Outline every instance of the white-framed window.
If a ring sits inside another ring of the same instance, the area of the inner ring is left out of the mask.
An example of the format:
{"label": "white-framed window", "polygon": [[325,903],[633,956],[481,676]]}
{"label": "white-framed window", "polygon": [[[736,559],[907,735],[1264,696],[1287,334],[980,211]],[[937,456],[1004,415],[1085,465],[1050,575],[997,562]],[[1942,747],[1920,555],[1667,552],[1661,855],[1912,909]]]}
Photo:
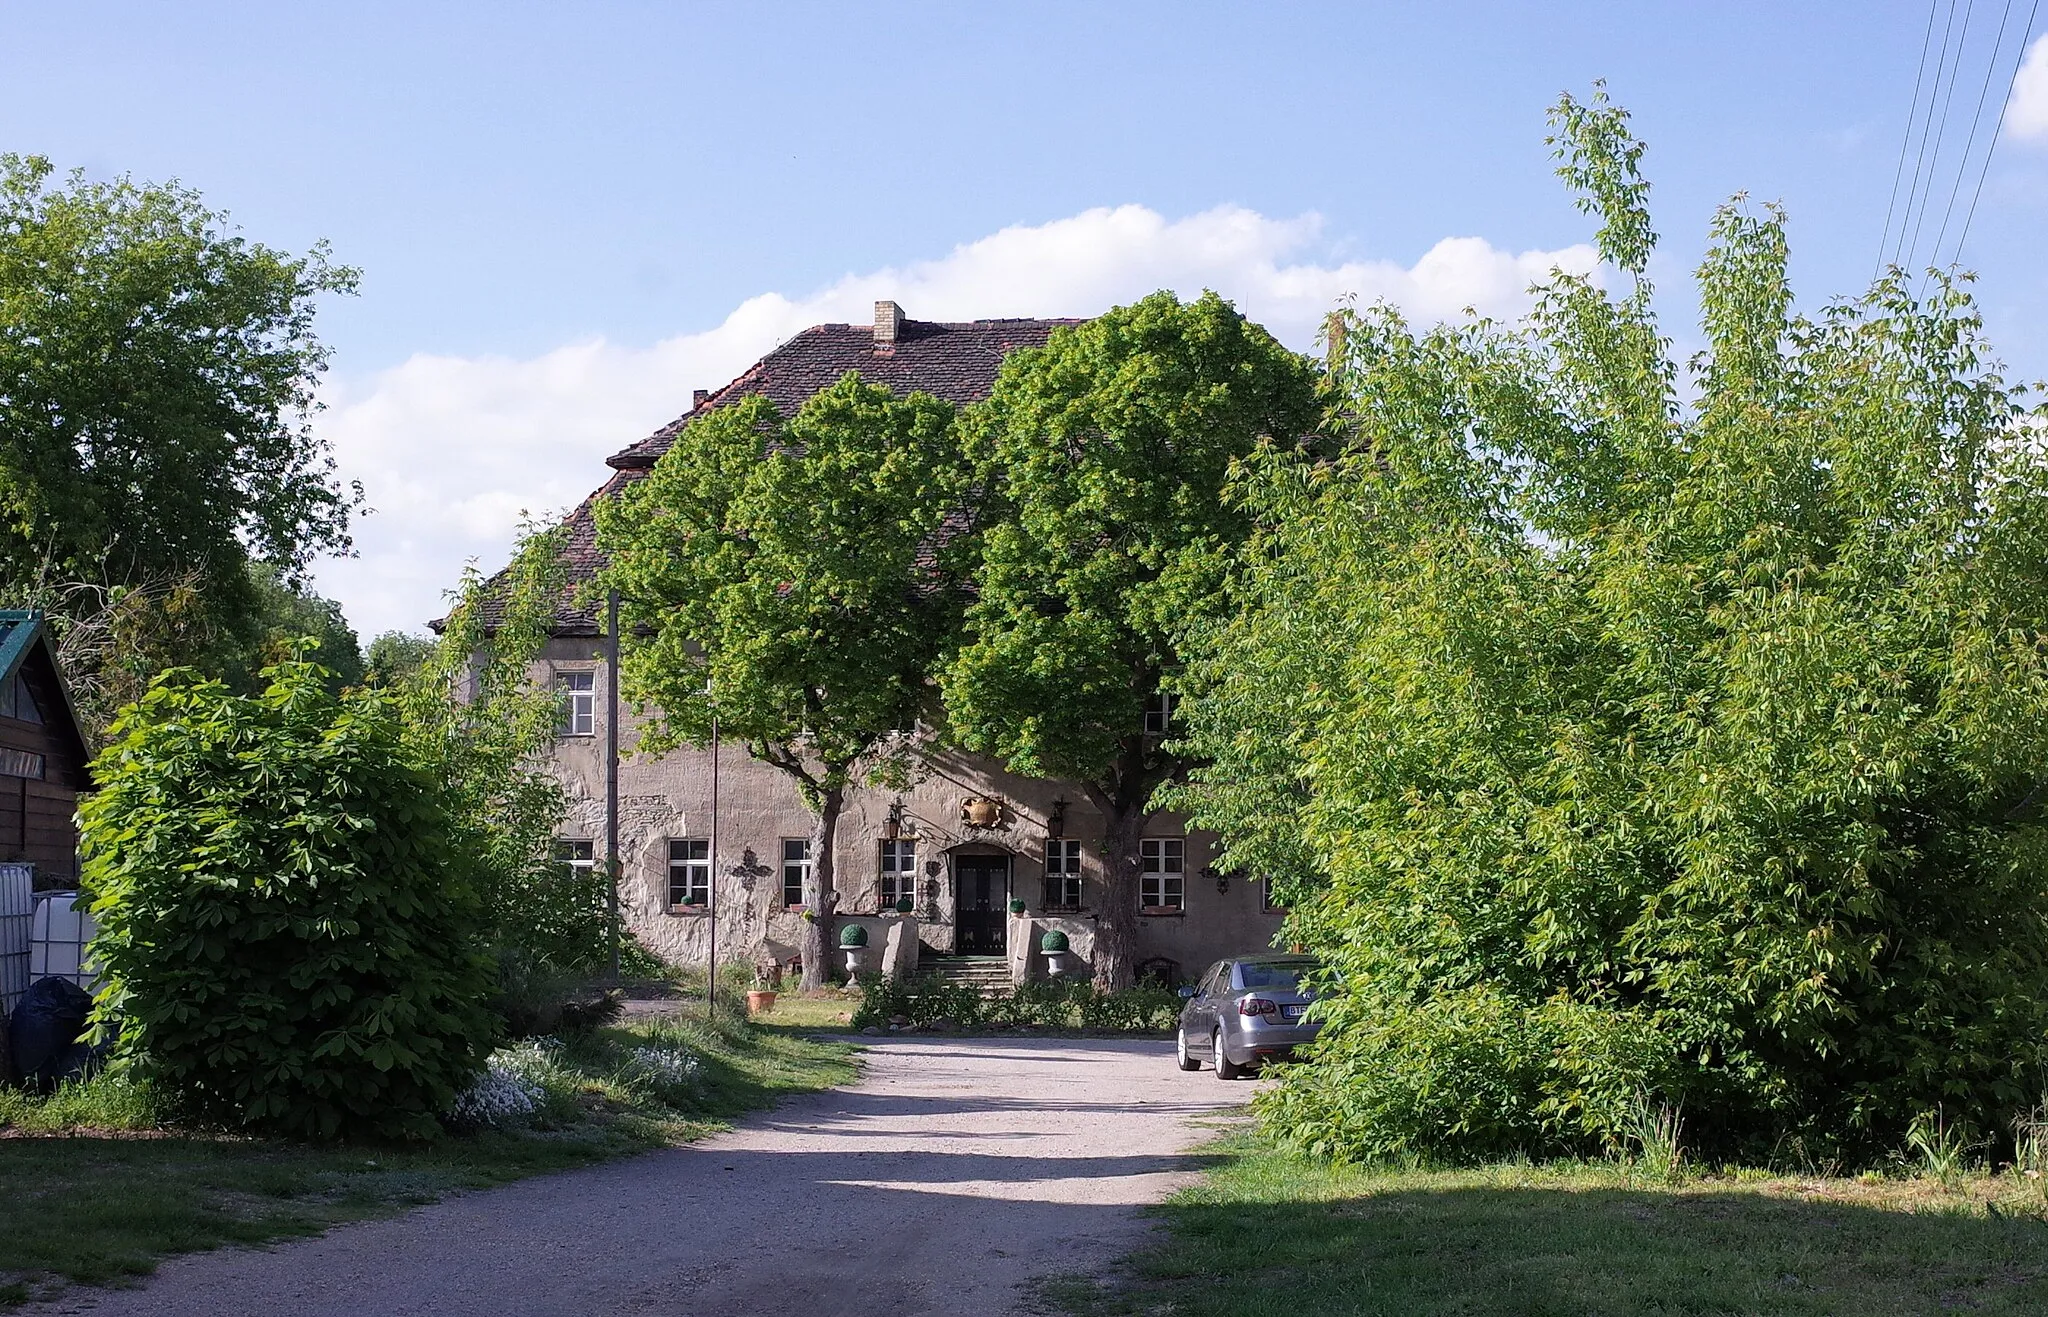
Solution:
{"label": "white-framed window", "polygon": [[1165,736],[1170,729],[1177,701],[1173,695],[1163,691],[1156,694],[1146,709],[1144,719],[1144,733],[1149,736]]}
{"label": "white-framed window", "polygon": [[1043,903],[1049,909],[1075,909],[1081,904],[1081,847],[1078,839],[1048,839],[1046,843]]}
{"label": "white-framed window", "polygon": [[1147,910],[1183,910],[1185,906],[1185,838],[1143,838],[1141,842],[1140,906]]}
{"label": "white-framed window", "polygon": [[707,907],[710,902],[711,865],[708,838],[674,838],[669,841],[668,885],[670,908]]}
{"label": "white-framed window", "polygon": [[565,839],[557,839],[555,846],[555,860],[563,867],[563,877],[573,880],[587,879],[594,871],[597,864],[593,841],[589,839]]}
{"label": "white-framed window", "polygon": [[564,736],[588,736],[594,734],[594,672],[559,672],[556,677],[556,688],[563,701],[562,718],[560,734]]}
{"label": "white-framed window", "polygon": [[881,841],[880,880],[880,897],[882,909],[890,909],[907,896],[915,906],[917,895],[917,843],[913,837]]}
{"label": "white-framed window", "polygon": [[807,838],[783,838],[781,842],[781,876],[783,903],[785,907],[801,907],[805,900],[805,890],[812,870],[811,841]]}

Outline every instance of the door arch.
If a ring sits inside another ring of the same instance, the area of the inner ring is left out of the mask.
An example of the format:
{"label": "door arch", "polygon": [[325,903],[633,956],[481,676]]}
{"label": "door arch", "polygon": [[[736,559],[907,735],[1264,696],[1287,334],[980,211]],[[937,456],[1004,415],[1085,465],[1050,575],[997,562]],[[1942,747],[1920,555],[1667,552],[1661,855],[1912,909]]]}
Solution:
{"label": "door arch", "polygon": [[950,855],[954,901],[955,927],[955,955],[999,955],[1007,953],[1008,911],[1013,874],[1010,853],[994,849],[977,849],[973,851],[956,851]]}

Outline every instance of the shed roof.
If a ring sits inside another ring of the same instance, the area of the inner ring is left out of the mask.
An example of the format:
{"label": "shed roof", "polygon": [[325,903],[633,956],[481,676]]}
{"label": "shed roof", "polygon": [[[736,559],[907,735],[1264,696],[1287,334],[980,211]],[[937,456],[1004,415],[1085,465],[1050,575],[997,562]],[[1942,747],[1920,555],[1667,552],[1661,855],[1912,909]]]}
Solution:
{"label": "shed roof", "polygon": [[54,688],[59,698],[57,710],[45,710],[45,724],[51,734],[67,741],[79,767],[77,781],[72,784],[76,789],[91,789],[89,769],[90,750],[59,660],[44,612],[34,609],[0,609],[0,684],[13,682],[32,664],[43,668],[38,685]]}

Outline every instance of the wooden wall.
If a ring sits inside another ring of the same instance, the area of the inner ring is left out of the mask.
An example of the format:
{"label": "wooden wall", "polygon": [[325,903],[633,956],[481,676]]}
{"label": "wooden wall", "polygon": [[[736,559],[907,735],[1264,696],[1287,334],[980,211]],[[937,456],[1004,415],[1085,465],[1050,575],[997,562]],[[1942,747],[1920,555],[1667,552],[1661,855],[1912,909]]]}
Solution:
{"label": "wooden wall", "polygon": [[42,723],[0,715],[0,748],[43,756],[44,770],[40,780],[0,774],[0,862],[27,861],[36,865],[36,888],[74,887],[77,873],[77,836],[74,824],[78,784],[84,781],[84,760],[47,664],[34,653],[22,667],[22,676],[33,692],[43,719]]}

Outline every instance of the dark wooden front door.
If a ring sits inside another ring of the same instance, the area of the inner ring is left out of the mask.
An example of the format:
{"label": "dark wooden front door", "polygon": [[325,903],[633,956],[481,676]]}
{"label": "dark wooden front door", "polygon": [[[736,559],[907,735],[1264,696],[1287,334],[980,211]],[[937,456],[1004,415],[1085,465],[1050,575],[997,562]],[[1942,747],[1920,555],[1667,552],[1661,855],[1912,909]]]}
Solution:
{"label": "dark wooden front door", "polygon": [[1009,861],[1006,855],[962,855],[954,857],[956,909],[956,955],[1001,954],[1006,950],[1007,910],[1009,895]]}

